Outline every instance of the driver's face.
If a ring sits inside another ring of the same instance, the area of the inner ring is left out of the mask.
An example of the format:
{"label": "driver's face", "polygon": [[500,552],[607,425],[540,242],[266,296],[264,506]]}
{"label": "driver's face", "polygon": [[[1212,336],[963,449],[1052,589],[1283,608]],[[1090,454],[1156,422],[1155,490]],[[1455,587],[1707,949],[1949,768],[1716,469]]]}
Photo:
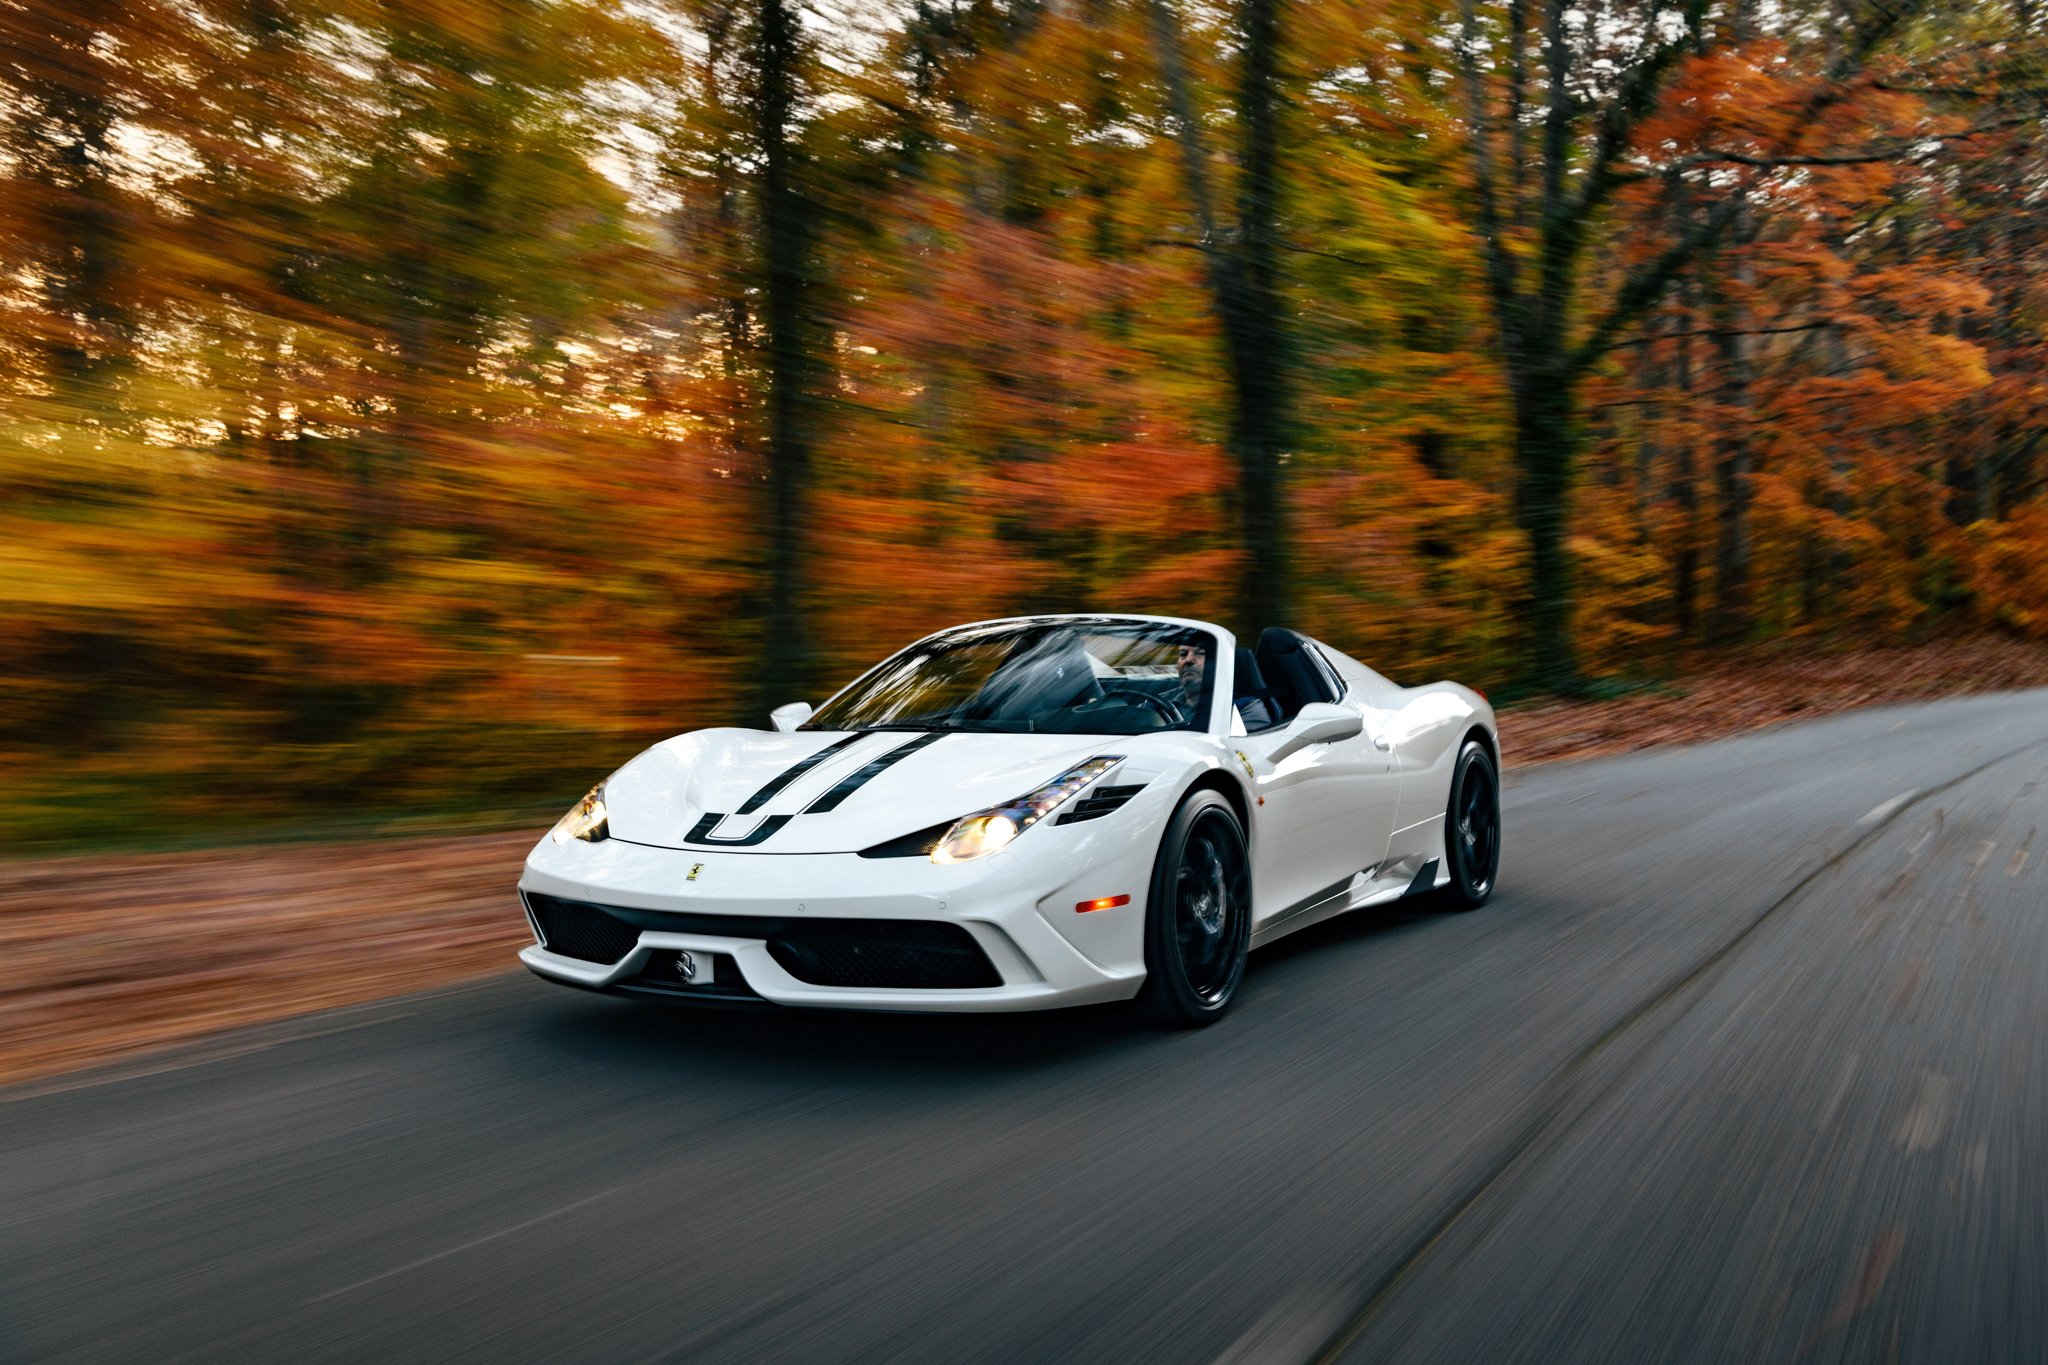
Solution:
{"label": "driver's face", "polygon": [[1184,696],[1191,701],[1199,698],[1206,662],[1206,650],[1199,646],[1183,645],[1178,648],[1178,677]]}

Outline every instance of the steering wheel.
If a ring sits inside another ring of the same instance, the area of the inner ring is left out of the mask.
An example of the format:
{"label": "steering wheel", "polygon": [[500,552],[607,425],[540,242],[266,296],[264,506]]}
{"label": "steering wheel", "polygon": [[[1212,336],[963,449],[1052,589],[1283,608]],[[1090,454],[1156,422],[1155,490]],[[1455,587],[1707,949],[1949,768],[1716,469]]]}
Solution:
{"label": "steering wheel", "polygon": [[1102,695],[1106,698],[1128,699],[1147,706],[1169,726],[1177,726],[1183,723],[1184,717],[1180,709],[1171,702],[1132,683],[1122,682],[1106,684],[1101,687]]}

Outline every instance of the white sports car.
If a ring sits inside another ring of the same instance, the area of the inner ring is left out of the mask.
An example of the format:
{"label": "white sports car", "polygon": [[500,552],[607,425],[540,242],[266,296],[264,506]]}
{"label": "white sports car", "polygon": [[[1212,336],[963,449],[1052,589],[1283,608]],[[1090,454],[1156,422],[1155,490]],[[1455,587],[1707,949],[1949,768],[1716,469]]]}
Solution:
{"label": "white sports car", "polygon": [[1251,949],[1345,911],[1428,892],[1453,907],[1476,907],[1492,892],[1500,849],[1498,742],[1493,711],[1481,695],[1451,682],[1407,689],[1301,633],[1268,628],[1251,649],[1214,624],[1163,617],[1066,615],[1000,619],[940,631],[878,664],[815,711],[800,702],[776,710],[773,730],[705,728],[654,745],[593,789],[531,851],[518,887],[537,940],[520,958],[536,974],[567,985],[655,999],[907,1011],[1011,1011],[1143,997],[1169,1023],[1206,1023],[1230,1005]]}

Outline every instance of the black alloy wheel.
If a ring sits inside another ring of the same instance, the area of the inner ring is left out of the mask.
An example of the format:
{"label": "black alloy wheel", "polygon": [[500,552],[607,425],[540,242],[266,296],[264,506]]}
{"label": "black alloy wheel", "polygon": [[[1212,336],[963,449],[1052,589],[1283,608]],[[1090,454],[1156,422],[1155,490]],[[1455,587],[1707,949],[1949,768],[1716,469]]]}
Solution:
{"label": "black alloy wheel", "polygon": [[1145,950],[1147,977],[1141,998],[1160,1021],[1178,1028],[1211,1023],[1227,1009],[1243,977],[1250,939],[1251,899],[1249,861],[1242,827],[1229,803],[1213,789],[1191,793],[1170,822],[1155,868],[1147,910]]}
{"label": "black alloy wheel", "polygon": [[1494,889],[1501,849],[1501,830],[1498,777],[1492,760],[1485,747],[1476,741],[1466,741],[1454,770],[1446,816],[1445,843],[1451,876],[1443,898],[1449,908],[1466,911],[1486,902]]}

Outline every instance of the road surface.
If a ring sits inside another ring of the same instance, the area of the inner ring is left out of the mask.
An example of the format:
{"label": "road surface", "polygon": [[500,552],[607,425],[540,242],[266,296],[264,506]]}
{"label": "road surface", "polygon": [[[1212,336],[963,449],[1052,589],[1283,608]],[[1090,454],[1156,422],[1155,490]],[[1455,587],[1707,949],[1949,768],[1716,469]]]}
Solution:
{"label": "road surface", "polygon": [[1234,1014],[1203,1033],[1154,1033],[1120,1010],[984,1019],[718,1014],[653,1008],[562,991],[521,974],[228,1036],[119,1068],[0,1093],[0,1359],[30,1361],[1594,1361],[2048,1360],[2048,692],[1864,711],[1705,745],[1511,775],[1500,894],[1474,915],[1354,915],[1257,954]]}

